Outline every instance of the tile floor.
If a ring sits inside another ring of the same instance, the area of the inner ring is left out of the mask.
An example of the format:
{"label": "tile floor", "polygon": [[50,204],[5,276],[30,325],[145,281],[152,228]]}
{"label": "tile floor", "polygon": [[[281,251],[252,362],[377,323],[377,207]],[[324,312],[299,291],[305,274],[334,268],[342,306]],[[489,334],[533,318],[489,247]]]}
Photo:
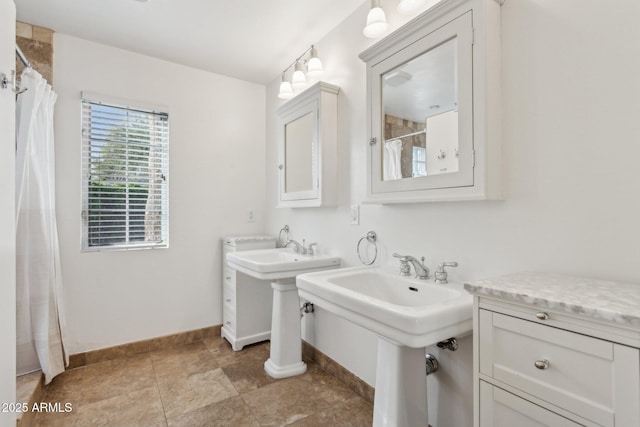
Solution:
{"label": "tile floor", "polygon": [[307,361],[308,371],[304,375],[278,380],[269,377],[263,370],[263,364],[269,355],[269,342],[250,346],[239,352],[233,352],[229,344],[219,336],[196,343],[72,369],[59,376],[46,388],[44,399],[49,402],[73,403],[73,411],[68,413],[38,413],[33,425],[50,427],[65,426],[172,426],[366,426],[372,423],[372,406],[312,362]]}

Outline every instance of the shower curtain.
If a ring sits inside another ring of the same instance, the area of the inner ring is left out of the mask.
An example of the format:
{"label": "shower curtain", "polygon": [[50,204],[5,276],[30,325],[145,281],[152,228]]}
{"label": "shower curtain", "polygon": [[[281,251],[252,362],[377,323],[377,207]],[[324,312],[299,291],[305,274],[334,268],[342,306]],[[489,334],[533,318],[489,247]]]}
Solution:
{"label": "shower curtain", "polygon": [[21,374],[41,369],[45,375],[45,382],[49,383],[56,375],[64,371],[68,358],[63,351],[61,324],[61,282],[60,259],[55,211],[55,186],[53,120],[53,109],[57,95],[43,77],[34,70],[28,68],[22,73],[21,88],[27,90],[18,96],[16,111],[16,267],[17,335],[17,374]]}
{"label": "shower curtain", "polygon": [[402,141],[398,139],[385,141],[385,148],[383,158],[383,181],[402,179],[401,165],[402,145]]}

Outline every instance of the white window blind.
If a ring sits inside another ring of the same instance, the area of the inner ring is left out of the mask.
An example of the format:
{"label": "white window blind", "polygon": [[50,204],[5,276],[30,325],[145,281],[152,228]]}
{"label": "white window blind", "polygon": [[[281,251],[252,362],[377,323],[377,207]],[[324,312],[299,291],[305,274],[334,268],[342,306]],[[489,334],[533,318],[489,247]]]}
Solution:
{"label": "white window blind", "polygon": [[82,99],[82,126],[83,132],[82,155],[83,246],[84,250],[98,250],[103,248],[120,249],[168,246],[168,155],[169,133],[168,114]]}

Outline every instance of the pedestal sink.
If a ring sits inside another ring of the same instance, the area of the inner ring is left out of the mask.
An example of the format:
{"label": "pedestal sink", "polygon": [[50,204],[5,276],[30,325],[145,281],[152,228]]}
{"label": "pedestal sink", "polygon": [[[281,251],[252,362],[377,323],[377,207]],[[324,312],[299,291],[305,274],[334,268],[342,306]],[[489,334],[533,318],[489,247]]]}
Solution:
{"label": "pedestal sink", "polygon": [[295,281],[297,275],[311,272],[338,268],[340,264],[340,258],[326,255],[303,255],[295,253],[292,249],[266,249],[228,253],[227,261],[231,267],[243,273],[262,280],[272,280],[273,297],[270,357],[265,363],[265,371],[274,378],[283,378],[301,374],[306,371],[306,364],[302,361],[301,348],[301,333],[299,299]]}
{"label": "pedestal sink", "polygon": [[467,334],[472,331],[472,298],[459,283],[437,285],[430,281],[420,280],[400,276],[397,270],[390,270],[374,267],[358,267],[304,274],[297,277],[297,285],[301,297],[326,310],[344,318],[375,333],[378,337],[378,353],[374,410],[374,426],[427,426],[427,417],[425,366],[425,347],[446,339]]}

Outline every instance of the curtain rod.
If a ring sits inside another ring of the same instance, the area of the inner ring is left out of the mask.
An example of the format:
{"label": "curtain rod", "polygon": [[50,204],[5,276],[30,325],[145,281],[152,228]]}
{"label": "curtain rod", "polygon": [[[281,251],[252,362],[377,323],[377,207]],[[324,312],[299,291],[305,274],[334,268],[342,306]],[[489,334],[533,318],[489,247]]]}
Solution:
{"label": "curtain rod", "polygon": [[409,137],[418,135],[422,134],[426,134],[426,129],[412,133],[406,134],[398,137],[394,137],[387,139],[384,140],[384,142],[388,142],[393,140],[402,139]]}
{"label": "curtain rod", "polygon": [[27,68],[32,68],[31,64],[30,63],[26,58],[26,57],[18,45],[16,43],[16,54],[17,54],[19,58]]}

